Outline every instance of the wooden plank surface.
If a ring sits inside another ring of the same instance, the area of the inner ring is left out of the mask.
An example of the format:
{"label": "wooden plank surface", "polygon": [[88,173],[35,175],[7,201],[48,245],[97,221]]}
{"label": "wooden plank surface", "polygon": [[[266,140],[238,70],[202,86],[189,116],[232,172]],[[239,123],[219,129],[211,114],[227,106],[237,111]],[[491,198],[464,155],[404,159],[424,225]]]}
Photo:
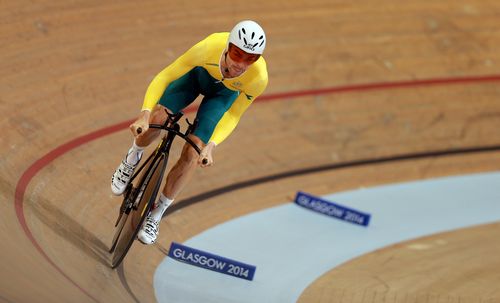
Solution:
{"label": "wooden plank surface", "polygon": [[[11,302],[93,302],[153,302],[152,275],[170,240],[182,241],[210,227],[241,215],[286,202],[299,188],[321,194],[379,184],[477,172],[499,170],[500,154],[493,152],[427,158],[321,172],[278,180],[232,191],[172,213],[162,225],[159,244],[154,247],[135,245],[119,271],[109,270],[107,250],[119,200],[109,193],[109,178],[132,140],[126,129],[91,141],[81,139],[80,145],[51,159],[42,157],[73,139],[136,117],[146,88],[155,74],[193,44],[212,32],[229,30],[234,23],[245,18],[256,18],[267,31],[269,41],[265,56],[269,67],[270,83],[266,94],[287,93],[287,98],[252,105],[233,136],[216,149],[216,167],[196,172],[195,181],[186,189],[178,203],[209,191],[265,176],[362,159],[373,159],[413,153],[500,145],[499,26],[499,1],[415,1],[408,3],[392,0],[346,2],[342,1],[219,1],[139,1],[17,1],[0,2],[0,107],[2,111],[0,145],[0,241],[3,247],[0,265],[0,301]],[[380,260],[391,254],[401,254],[397,264],[411,269],[428,260],[455,268],[435,274],[455,278],[456,285],[436,278],[432,290],[439,294],[471,279],[459,259],[476,257],[487,249],[497,250],[493,240],[479,244],[475,239],[498,239],[498,227],[494,225],[436,236],[447,240],[452,257],[441,252],[423,255],[418,262],[404,252],[405,243],[353,261],[319,279],[304,294],[300,302],[336,302],[339,291],[353,302],[362,302],[363,289],[331,284],[333,278],[349,282],[360,267],[371,267],[392,278],[399,273],[380,268]],[[381,293],[378,284],[366,290],[374,300],[400,301],[389,296],[399,294],[420,295],[428,289],[410,281],[420,276],[410,274],[407,285],[397,284],[392,292]],[[478,270],[482,288],[494,287],[498,263],[491,259],[489,265]],[[474,297],[481,288],[457,288],[458,297]],[[373,285],[370,276],[359,277],[360,285]],[[312,90],[308,96],[294,97],[293,91]],[[349,88],[325,95],[319,89]],[[383,83],[365,91],[356,85]],[[22,201],[15,198],[25,180]],[[424,302],[417,296],[407,302]],[[447,81],[417,82],[430,79]]]}

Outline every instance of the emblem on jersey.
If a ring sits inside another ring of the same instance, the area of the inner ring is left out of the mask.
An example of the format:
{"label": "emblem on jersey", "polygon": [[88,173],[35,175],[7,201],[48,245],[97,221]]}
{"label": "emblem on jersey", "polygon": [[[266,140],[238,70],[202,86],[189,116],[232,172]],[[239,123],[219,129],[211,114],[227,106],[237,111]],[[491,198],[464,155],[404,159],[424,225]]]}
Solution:
{"label": "emblem on jersey", "polygon": [[242,87],[243,84],[239,81],[234,81],[236,82],[232,82],[232,86],[236,88],[238,88]]}
{"label": "emblem on jersey", "polygon": [[252,100],[253,98],[254,97],[245,93],[246,96],[248,100]]}

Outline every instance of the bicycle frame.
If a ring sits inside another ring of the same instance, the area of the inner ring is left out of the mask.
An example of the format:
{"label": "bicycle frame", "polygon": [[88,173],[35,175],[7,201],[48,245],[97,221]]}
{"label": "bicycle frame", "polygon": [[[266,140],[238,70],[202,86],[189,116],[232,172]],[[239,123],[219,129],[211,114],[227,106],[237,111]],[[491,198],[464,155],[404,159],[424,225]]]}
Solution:
{"label": "bicycle frame", "polygon": [[[112,263],[112,268],[116,268],[121,262],[127,253],[133,242],[147,214],[152,208],[154,203],[165,173],[171,146],[176,136],[183,138],[187,142],[200,154],[200,149],[188,136],[193,131],[197,124],[197,119],[192,124],[186,119],[189,126],[185,133],[180,132],[180,126],[178,123],[183,114],[182,112],[176,115],[171,115],[167,113],[168,117],[163,125],[157,124],[150,124],[150,128],[162,129],[167,132],[163,137],[155,150],[139,168],[133,175],[124,195],[124,199],[121,206],[118,218],[115,225],[116,229],[111,248],[110,253],[115,252]],[[144,170],[142,177],[138,182],[137,187],[134,187],[132,181]],[[126,225],[125,221],[129,221],[132,224]],[[154,186],[152,191],[150,186]],[[134,213],[138,211],[141,213]],[[118,247],[117,251],[114,250]]]}

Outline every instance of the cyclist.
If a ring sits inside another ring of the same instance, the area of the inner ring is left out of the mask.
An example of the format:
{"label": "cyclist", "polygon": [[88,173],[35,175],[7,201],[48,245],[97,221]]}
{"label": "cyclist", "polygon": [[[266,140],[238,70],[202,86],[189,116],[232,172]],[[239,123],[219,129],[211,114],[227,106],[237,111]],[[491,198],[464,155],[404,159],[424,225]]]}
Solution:
{"label": "cyclist", "polygon": [[[149,129],[149,123],[163,124],[166,119],[165,107],[170,113],[177,113],[194,101],[200,94],[204,96],[197,112],[198,126],[189,137],[201,148],[201,155],[197,154],[193,147],[186,143],[178,161],[167,175],[167,181],[153,209],[147,217],[137,237],[143,244],[151,244],[155,242],[159,231],[159,224],[164,212],[179,194],[188,182],[197,166],[205,167],[213,165],[213,149],[227,138],[234,129],[247,108],[266,88],[268,81],[266,62],[262,56],[266,43],[266,36],[260,25],[250,19],[237,23],[230,33],[214,33],[195,45],[162,71],[152,80],[146,92],[142,109],[137,120],[129,126],[135,138],[132,146],[112,177],[111,188],[114,195],[121,195],[125,190],[142,156],[143,151],[159,134],[159,129]],[[142,132],[138,133],[140,127]]]}

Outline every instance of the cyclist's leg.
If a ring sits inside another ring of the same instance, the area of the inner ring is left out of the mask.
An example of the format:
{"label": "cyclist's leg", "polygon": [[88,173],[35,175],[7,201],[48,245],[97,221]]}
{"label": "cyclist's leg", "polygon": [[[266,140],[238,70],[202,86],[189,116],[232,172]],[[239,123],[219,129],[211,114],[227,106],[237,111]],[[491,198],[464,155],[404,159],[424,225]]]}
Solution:
{"label": "cyclist's leg", "polygon": [[[177,113],[194,101],[199,94],[196,83],[196,77],[194,72],[190,71],[183,76],[169,84],[159,101],[159,104],[154,109],[150,119],[150,123],[163,124],[167,116],[164,110],[165,107],[172,113]],[[125,190],[142,156],[143,149],[153,141],[159,135],[159,130],[155,129],[150,129],[141,136],[135,139],[125,158],[116,170],[112,177],[111,187],[112,191],[115,195],[121,195]]]}
{"label": "cyclist's leg", "polygon": [[[135,138],[125,157],[113,174],[111,182],[111,190],[116,195],[120,195],[124,192],[130,181],[141,159],[145,147],[149,145],[159,134],[159,130],[155,129],[149,129],[140,138]],[[157,105],[153,111],[150,120],[151,123],[160,124],[164,122],[166,118],[166,114],[162,105]]]}
{"label": "cyclist's leg", "polygon": [[[198,154],[191,145],[185,143],[181,156],[169,173],[167,177],[167,182],[158,200],[150,214],[146,218],[142,227],[138,234],[138,239],[145,244],[151,244],[155,242],[159,231],[159,225],[164,212],[173,201],[173,200],[177,195],[185,186],[190,180],[197,165]],[[201,148],[203,147],[203,143],[200,139],[193,135],[190,135],[190,139],[194,142]],[[172,194],[165,195],[166,190]]]}
{"label": "cyclist's leg", "polygon": [[[228,93],[218,94],[214,96],[205,97],[201,103],[197,113],[198,126],[190,136],[193,141],[201,149],[208,143],[218,123],[237,97],[238,93],[230,91]],[[170,200],[174,200],[190,180],[194,171],[197,166],[199,155],[191,145],[186,143],[184,147],[180,158],[176,164],[171,170],[167,177],[167,181],[163,190],[163,195]]]}
{"label": "cyclist's leg", "polygon": [[[160,100],[159,103],[169,109],[170,112],[176,114],[188,106],[199,96],[201,91],[199,83],[199,76],[201,68],[197,67],[178,79],[171,83]],[[184,147],[179,160],[170,171],[167,177],[167,183],[164,188],[163,193],[169,205],[177,195],[184,187],[190,179],[195,167],[198,158],[195,150],[187,143]],[[190,135],[190,137],[201,149],[204,143],[196,136]],[[200,106],[200,109],[206,101],[205,97]],[[167,192],[166,188],[170,189]]]}
{"label": "cyclist's leg", "polygon": [[[163,195],[170,200],[173,201],[187,184],[188,184],[197,166],[198,158],[198,154],[194,148],[190,144],[186,143],[183,148],[180,158],[170,171],[167,177],[167,181],[163,190]],[[201,139],[194,135],[189,135],[190,139],[201,149],[203,148],[205,144]]]}
{"label": "cyclist's leg", "polygon": [[[162,217],[163,213],[189,182],[198,164],[199,155],[189,143],[185,143],[180,158],[168,174],[166,183],[155,207],[146,219],[142,229],[139,233],[138,237],[142,243],[150,244],[155,242],[159,229],[159,223]],[[201,149],[208,143],[218,123],[237,97],[239,93],[225,89],[216,94],[204,98],[197,112],[198,125],[193,134],[190,135],[190,139]]]}

